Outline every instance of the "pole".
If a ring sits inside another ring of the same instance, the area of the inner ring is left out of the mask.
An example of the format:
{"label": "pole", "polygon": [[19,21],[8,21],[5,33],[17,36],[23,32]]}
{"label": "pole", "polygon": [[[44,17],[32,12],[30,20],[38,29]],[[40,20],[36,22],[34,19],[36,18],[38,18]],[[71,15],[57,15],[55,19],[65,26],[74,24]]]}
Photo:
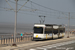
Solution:
{"label": "pole", "polygon": [[16,32],[17,20],[17,1],[19,0],[15,0],[16,2],[15,14],[15,20],[14,31],[14,44],[11,45],[13,46],[17,46],[16,43],[16,33],[18,32]]}
{"label": "pole", "polygon": [[69,38],[69,35],[70,31],[69,33],[70,29],[70,11],[69,13],[68,24],[68,34],[67,38]]}

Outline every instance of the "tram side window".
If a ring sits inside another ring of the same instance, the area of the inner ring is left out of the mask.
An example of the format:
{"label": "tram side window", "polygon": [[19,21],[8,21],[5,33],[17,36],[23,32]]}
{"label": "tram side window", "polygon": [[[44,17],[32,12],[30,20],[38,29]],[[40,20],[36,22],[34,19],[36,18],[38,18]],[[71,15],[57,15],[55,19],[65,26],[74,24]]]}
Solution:
{"label": "tram side window", "polygon": [[45,28],[45,34],[47,34],[52,33],[52,29],[50,28]]}
{"label": "tram side window", "polygon": [[65,32],[65,28],[63,28],[63,32]]}
{"label": "tram side window", "polygon": [[65,31],[65,29],[63,27],[61,30],[60,28],[60,33],[66,32]]}
{"label": "tram side window", "polygon": [[63,33],[63,30],[60,30],[60,33]]}
{"label": "tram side window", "polygon": [[58,29],[53,29],[53,33],[56,34],[58,33]]}

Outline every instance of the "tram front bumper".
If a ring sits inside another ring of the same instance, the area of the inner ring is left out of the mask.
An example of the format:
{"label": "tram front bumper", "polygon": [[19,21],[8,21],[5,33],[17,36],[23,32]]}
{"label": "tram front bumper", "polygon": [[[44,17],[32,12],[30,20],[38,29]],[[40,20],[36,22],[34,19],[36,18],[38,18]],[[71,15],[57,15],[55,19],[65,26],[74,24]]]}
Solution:
{"label": "tram front bumper", "polygon": [[43,38],[39,38],[33,37],[33,40],[43,40]]}

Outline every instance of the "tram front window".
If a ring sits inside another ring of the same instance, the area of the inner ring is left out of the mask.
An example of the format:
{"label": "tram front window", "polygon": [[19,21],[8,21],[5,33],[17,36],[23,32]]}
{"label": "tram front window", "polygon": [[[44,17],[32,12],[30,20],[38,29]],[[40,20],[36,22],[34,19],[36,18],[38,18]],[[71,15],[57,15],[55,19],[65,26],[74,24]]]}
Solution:
{"label": "tram front window", "polygon": [[43,33],[43,28],[41,27],[34,27],[34,33]]}

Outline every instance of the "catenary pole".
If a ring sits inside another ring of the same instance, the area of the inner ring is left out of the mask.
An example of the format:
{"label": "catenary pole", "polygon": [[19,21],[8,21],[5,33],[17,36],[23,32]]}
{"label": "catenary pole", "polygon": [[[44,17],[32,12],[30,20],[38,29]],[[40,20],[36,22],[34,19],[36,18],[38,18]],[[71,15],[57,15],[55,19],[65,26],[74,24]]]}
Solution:
{"label": "catenary pole", "polygon": [[68,23],[68,34],[67,38],[69,38],[70,28],[70,13],[69,11]]}
{"label": "catenary pole", "polygon": [[14,44],[13,42],[12,46],[17,46],[16,43],[16,36],[17,30],[16,32],[17,20],[17,1],[19,0],[15,0],[16,2],[15,14],[15,19],[14,30]]}

